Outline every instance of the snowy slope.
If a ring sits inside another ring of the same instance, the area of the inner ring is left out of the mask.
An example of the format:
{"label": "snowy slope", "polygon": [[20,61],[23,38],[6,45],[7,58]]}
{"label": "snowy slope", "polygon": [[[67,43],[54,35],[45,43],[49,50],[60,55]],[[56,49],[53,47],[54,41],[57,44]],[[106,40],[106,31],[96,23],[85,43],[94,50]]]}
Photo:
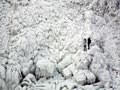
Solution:
{"label": "snowy slope", "polygon": [[120,0],[0,0],[0,90],[120,90]]}

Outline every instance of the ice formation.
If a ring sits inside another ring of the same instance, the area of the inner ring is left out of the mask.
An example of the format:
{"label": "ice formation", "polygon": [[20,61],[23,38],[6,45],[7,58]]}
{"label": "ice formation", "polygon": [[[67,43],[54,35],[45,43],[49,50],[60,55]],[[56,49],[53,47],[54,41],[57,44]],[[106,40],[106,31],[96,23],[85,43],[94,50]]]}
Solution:
{"label": "ice formation", "polygon": [[120,0],[0,0],[0,90],[120,90]]}

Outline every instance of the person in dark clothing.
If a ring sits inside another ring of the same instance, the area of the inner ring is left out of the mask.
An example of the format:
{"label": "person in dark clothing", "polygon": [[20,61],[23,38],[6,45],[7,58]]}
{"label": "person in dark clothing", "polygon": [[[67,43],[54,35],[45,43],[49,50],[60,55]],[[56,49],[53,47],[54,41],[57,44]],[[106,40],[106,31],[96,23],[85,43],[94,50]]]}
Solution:
{"label": "person in dark clothing", "polygon": [[87,51],[86,43],[86,39],[84,39],[83,43],[84,47],[84,51]]}
{"label": "person in dark clothing", "polygon": [[88,39],[88,51],[90,48],[91,40],[90,36]]}
{"label": "person in dark clothing", "polygon": [[85,39],[83,40],[84,50],[85,51],[89,50],[90,48],[91,43],[91,39],[90,36],[87,40]]}

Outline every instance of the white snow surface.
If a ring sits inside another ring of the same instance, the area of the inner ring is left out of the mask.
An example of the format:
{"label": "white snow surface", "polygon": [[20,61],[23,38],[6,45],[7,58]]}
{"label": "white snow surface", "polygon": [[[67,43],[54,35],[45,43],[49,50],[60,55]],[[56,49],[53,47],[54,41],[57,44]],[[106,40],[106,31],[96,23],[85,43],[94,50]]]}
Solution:
{"label": "white snow surface", "polygon": [[120,90],[120,0],[0,0],[0,90]]}

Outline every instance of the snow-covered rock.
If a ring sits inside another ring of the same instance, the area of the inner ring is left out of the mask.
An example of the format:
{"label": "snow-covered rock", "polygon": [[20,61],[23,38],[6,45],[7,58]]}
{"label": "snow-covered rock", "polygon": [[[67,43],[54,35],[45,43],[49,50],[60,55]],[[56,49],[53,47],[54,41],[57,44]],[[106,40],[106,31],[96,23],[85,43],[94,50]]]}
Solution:
{"label": "snow-covered rock", "polygon": [[16,86],[20,84],[20,80],[22,79],[21,73],[21,69],[17,66],[15,68],[15,65],[8,65],[6,71],[6,82],[7,82],[6,84],[7,88],[11,89],[9,90],[15,89]]}
{"label": "snow-covered rock", "polygon": [[22,72],[25,77],[28,73],[33,73],[35,70],[35,65],[33,64],[33,60],[29,60],[29,62],[27,62],[23,63],[22,68]]}
{"label": "snow-covered rock", "polygon": [[56,90],[62,90],[60,89],[65,90],[69,90],[77,88],[77,83],[73,81],[69,80],[66,80],[64,81],[57,85],[57,86]]}
{"label": "snow-covered rock", "polygon": [[22,87],[27,86],[31,86],[32,84],[36,84],[37,80],[36,82],[36,79],[34,75],[29,73],[30,74],[27,74],[25,78],[23,80],[21,84]]}
{"label": "snow-covered rock", "polygon": [[74,76],[75,79],[77,83],[80,83],[78,84],[82,85],[86,84],[86,76],[84,75],[84,71],[81,70],[77,72]]}
{"label": "snow-covered rock", "polygon": [[6,84],[4,80],[2,79],[0,79],[0,89],[3,90],[7,90]]}
{"label": "snow-covered rock", "polygon": [[55,64],[54,63],[49,61],[49,60],[43,58],[42,60],[38,60],[36,63],[36,69],[35,74],[37,79],[40,79],[40,77],[44,77],[48,78],[53,76],[56,69]]}
{"label": "snow-covered rock", "polygon": [[63,70],[65,67],[69,66],[72,62],[72,60],[71,55],[67,55],[62,61],[58,63],[58,67],[59,71]]}
{"label": "snow-covered rock", "polygon": [[5,72],[6,73],[5,67],[1,65],[0,66],[0,78],[4,80],[5,80],[6,76]]}

